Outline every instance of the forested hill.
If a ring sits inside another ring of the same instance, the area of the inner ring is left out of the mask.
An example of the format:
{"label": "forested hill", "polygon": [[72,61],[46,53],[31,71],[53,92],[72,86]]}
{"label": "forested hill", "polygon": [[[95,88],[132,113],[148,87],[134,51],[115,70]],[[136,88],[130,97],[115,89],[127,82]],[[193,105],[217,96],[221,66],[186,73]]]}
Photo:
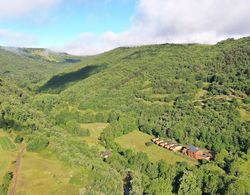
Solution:
{"label": "forested hill", "polygon": [[[153,45],[129,48],[123,47],[98,55],[86,58],[71,56],[73,62],[64,62],[69,56],[50,54],[59,61],[55,61],[40,55],[44,50],[35,51],[27,49],[21,55],[4,50],[0,50],[0,74],[3,78],[0,88],[5,95],[0,98],[1,128],[8,132],[16,133],[23,137],[29,151],[58,158],[69,166],[79,169],[84,177],[77,176],[72,182],[81,187],[88,193],[122,194],[123,180],[128,172],[134,180],[129,184],[131,193],[140,194],[249,194],[250,185],[247,181],[250,173],[248,169],[250,156],[250,36],[236,40],[230,39],[212,45],[190,44],[173,44]],[[145,147],[145,141],[150,142],[149,137],[158,137],[173,139],[182,144],[192,144],[198,147],[206,148],[212,152],[213,158],[212,162],[194,161],[179,155],[161,151],[153,146]],[[108,151],[112,153],[112,157],[102,160],[99,155],[100,151]],[[12,78],[26,86],[13,84]],[[136,140],[132,143],[128,144],[130,140]],[[12,98],[8,100],[8,93]]]}
{"label": "forested hill", "polygon": [[[148,46],[132,48],[119,48],[109,52],[91,58],[84,63],[67,70],[67,72],[55,76],[45,84],[49,91],[51,83],[51,92],[60,90],[61,84],[53,85],[53,80],[56,76],[57,79],[68,77],[64,82],[69,81],[69,93],[78,87],[80,88],[93,89],[92,87],[98,88],[98,94],[103,95],[99,90],[108,90],[111,98],[111,93],[116,93],[122,88],[128,86],[140,94],[140,90],[151,89],[153,94],[160,94],[164,95],[174,93],[169,85],[174,84],[175,93],[188,93],[194,90],[197,82],[203,82],[216,83],[223,81],[223,85],[227,84],[228,90],[237,90],[249,95],[248,81],[245,79],[248,73],[249,52],[249,38],[243,38],[238,40],[231,40],[223,41],[213,46],[193,44],[181,45],[169,44]],[[91,71],[97,73],[87,79],[83,76]],[[93,71],[103,66],[103,71]],[[71,83],[71,79],[77,81]],[[86,93],[76,93],[77,95]],[[73,86],[76,82],[77,86]],[[86,72],[81,70],[86,69]],[[140,86],[137,86],[137,81]]]}
{"label": "forested hill", "polygon": [[223,41],[215,45],[199,45],[195,44],[181,45],[169,44],[148,46],[132,48],[120,48],[97,56],[87,60],[85,64],[67,69],[67,72],[54,76],[43,85],[40,90],[45,92],[58,93],[60,97],[81,109],[89,109],[106,111],[113,110],[121,110],[125,112],[138,114],[147,108],[151,110],[155,108],[159,112],[167,107],[175,106],[182,103],[186,105],[191,103],[196,105],[201,104],[213,97],[218,101],[227,99],[240,100],[247,98],[250,92],[249,85],[249,63],[250,37],[237,40],[231,40]]}
{"label": "forested hill", "polygon": [[53,74],[57,74],[61,70],[71,65],[81,62],[85,58],[81,57],[73,56],[63,53],[58,53],[50,51],[45,49],[24,48],[0,47],[0,75],[4,77],[13,79],[19,83],[19,85],[28,87],[32,88],[36,84],[51,77]]}

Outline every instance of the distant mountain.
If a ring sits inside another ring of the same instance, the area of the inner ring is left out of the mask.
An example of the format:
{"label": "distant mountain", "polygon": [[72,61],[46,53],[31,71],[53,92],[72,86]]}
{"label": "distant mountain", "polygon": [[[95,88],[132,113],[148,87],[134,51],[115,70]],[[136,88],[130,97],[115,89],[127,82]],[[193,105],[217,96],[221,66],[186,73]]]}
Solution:
{"label": "distant mountain", "polygon": [[43,49],[23,48],[3,47],[0,50],[0,75],[5,76],[3,77],[11,78],[15,80],[20,84],[24,86],[37,84],[39,82],[51,76],[64,68],[80,62],[85,58],[81,57],[72,56],[64,53],[59,53],[53,52],[49,50]]}

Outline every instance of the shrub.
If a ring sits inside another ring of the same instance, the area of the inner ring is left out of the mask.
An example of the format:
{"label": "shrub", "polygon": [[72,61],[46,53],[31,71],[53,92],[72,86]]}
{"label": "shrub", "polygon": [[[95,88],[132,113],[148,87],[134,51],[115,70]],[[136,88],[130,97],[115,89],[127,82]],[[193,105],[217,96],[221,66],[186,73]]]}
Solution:
{"label": "shrub", "polygon": [[71,120],[66,123],[66,128],[69,133],[76,135],[78,134],[80,127],[79,122],[78,124],[76,120]]}
{"label": "shrub", "polygon": [[14,141],[16,143],[22,143],[23,139],[24,138],[19,135],[17,135]]}
{"label": "shrub", "polygon": [[46,148],[49,144],[49,140],[45,137],[39,137],[37,136],[31,140],[28,144],[27,149],[29,151],[34,151],[32,152],[40,151]]}
{"label": "shrub", "polygon": [[3,195],[7,195],[8,193],[8,189],[10,184],[13,177],[13,173],[12,172],[8,172],[8,173],[4,175],[3,179],[2,184],[0,187],[0,194]]}
{"label": "shrub", "polygon": [[153,145],[153,142],[146,142],[145,144],[146,146],[150,146]]}

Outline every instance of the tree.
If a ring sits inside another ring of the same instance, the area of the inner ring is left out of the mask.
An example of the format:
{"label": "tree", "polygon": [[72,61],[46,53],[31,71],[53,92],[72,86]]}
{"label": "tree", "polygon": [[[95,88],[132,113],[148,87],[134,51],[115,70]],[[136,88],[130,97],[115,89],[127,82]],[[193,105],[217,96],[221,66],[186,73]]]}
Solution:
{"label": "tree", "polygon": [[158,162],[158,168],[159,176],[165,178],[168,176],[169,176],[169,175],[171,172],[169,169],[168,165],[165,161],[161,160]]}
{"label": "tree", "polygon": [[204,183],[204,187],[203,192],[210,194],[216,194],[216,192],[218,188],[218,184],[220,181],[219,177],[218,176],[218,175],[210,173],[206,173],[204,176],[203,183]]}
{"label": "tree", "polygon": [[37,136],[33,138],[32,139],[28,144],[27,147],[28,152],[29,151],[37,152],[42,150],[46,148],[49,144],[49,140],[44,136]]}
{"label": "tree", "polygon": [[171,180],[164,180],[164,179],[160,177],[160,178],[155,179],[150,182],[150,184],[145,191],[147,192],[145,193],[156,195],[163,195],[172,194],[172,184]]}
{"label": "tree", "polygon": [[154,179],[158,177],[158,165],[155,163],[156,164],[150,163],[149,162],[146,168],[146,172],[148,176],[152,179]]}
{"label": "tree", "polygon": [[249,194],[250,192],[249,188],[250,186],[247,181],[244,181],[244,179],[240,180],[239,179],[235,181],[234,181],[230,184],[229,185],[226,191],[226,194],[238,195],[239,194]]}
{"label": "tree", "polygon": [[80,127],[79,123],[75,120],[71,120],[67,122],[66,123],[66,128],[69,133],[76,135],[78,134]]}
{"label": "tree", "polygon": [[180,181],[181,182],[179,187],[178,194],[183,195],[201,195],[202,193],[200,185],[200,183],[197,178],[195,174],[191,171],[185,171],[183,176],[182,177]]}
{"label": "tree", "polygon": [[120,120],[119,119],[119,114],[114,111],[111,111],[113,112],[109,112],[111,113],[109,114],[107,122],[110,123],[116,121]]}
{"label": "tree", "polygon": [[17,135],[14,141],[16,143],[21,143],[23,141],[23,137],[19,135]]}

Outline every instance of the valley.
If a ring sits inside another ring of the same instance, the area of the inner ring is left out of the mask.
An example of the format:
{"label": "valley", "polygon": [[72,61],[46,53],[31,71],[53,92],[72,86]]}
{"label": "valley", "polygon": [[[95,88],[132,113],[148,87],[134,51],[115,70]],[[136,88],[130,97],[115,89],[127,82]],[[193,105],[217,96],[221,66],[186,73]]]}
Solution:
{"label": "valley", "polygon": [[[22,156],[14,194],[20,195],[69,194],[163,194],[227,194],[249,194],[250,187],[247,181],[250,149],[250,69],[250,37],[245,37],[237,40],[230,39],[222,41],[214,45],[194,44],[166,44],[135,47],[122,47],[94,56],[82,57],[48,51],[44,49],[21,48],[12,50],[1,47],[0,52],[0,194],[9,194],[15,180],[15,169],[17,156],[25,144],[26,149]],[[213,156],[212,160],[196,160],[182,154],[165,149],[153,143],[151,139],[158,137],[168,140],[174,140],[182,145],[192,145],[210,150]]]}

